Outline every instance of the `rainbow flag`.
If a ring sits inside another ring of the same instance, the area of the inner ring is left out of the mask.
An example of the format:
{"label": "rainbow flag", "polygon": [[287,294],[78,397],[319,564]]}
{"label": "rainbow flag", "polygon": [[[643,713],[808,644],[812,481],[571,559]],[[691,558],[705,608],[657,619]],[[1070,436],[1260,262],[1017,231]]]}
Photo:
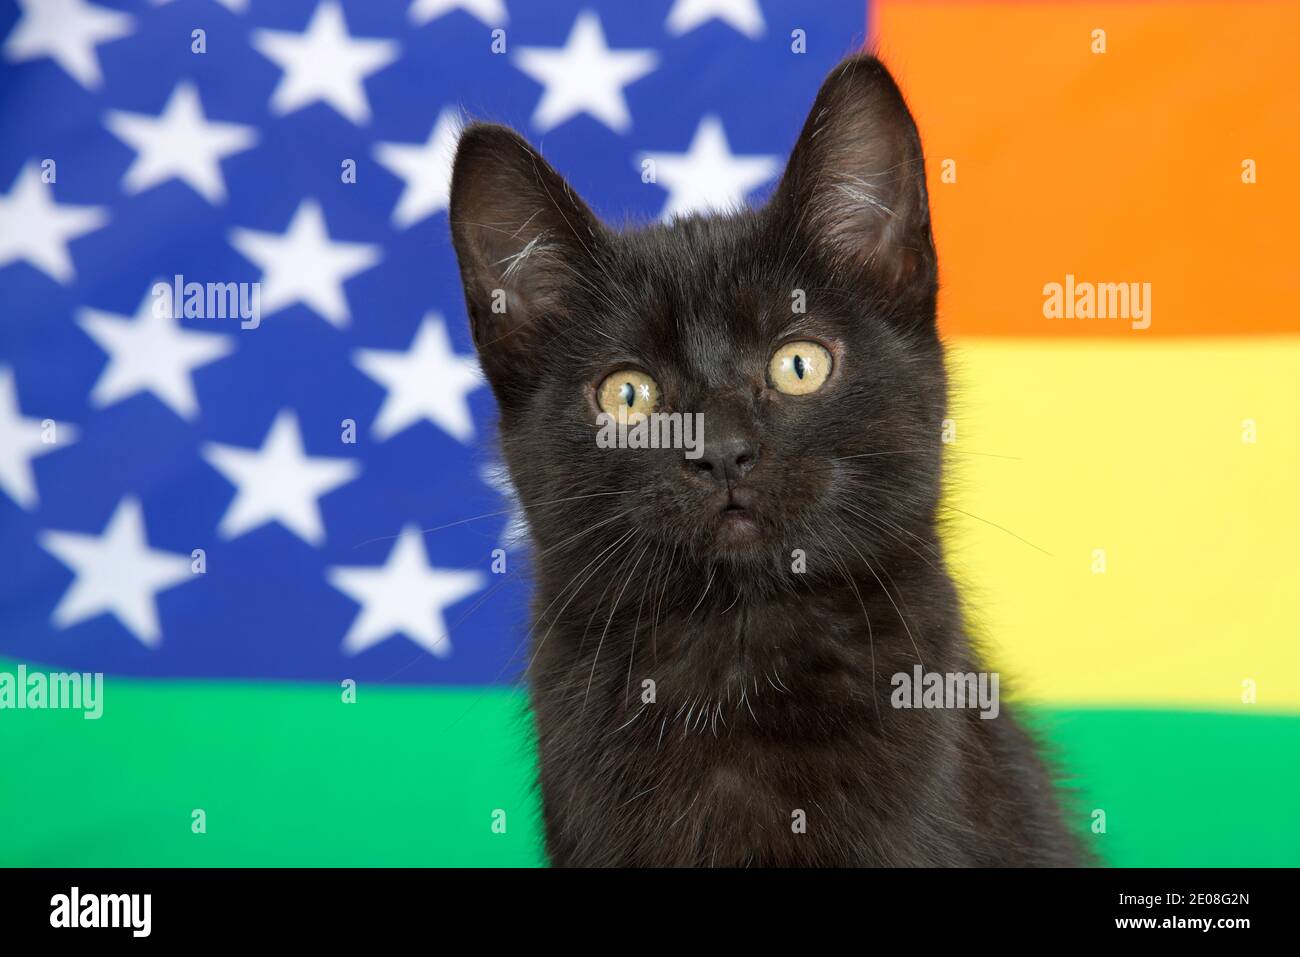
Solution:
{"label": "rainbow flag", "polygon": [[907,96],[924,139],[941,273],[940,315],[954,381],[949,550],[976,632],[1022,698],[1033,705],[1088,813],[1090,840],[1101,859],[1115,865],[1244,866],[1300,864],[1300,614],[1300,510],[1295,502],[1300,453],[1300,281],[1290,234],[1300,212],[1300,144],[1293,101],[1300,70],[1287,38],[1300,30],[1300,8],[1274,2],[883,2],[872,5],[872,35]]}
{"label": "rainbow flag", "polygon": [[[0,422],[15,444],[0,450],[0,670],[106,671],[102,716],[88,721],[81,710],[0,710],[0,865],[536,865],[543,864],[525,695],[516,678],[528,595],[514,574],[527,563],[504,531],[509,509],[484,469],[493,413],[486,391],[457,378],[470,346],[436,176],[425,176],[458,106],[522,129],[604,214],[652,219],[683,198],[639,179],[638,156],[710,150],[748,172],[744,194],[762,201],[827,69],[862,42],[874,44],[905,90],[924,139],[941,271],[941,320],[953,376],[945,543],[975,632],[1077,793],[1078,829],[1111,866],[1300,864],[1300,507],[1300,279],[1288,230],[1300,219],[1300,133],[1296,125],[1298,7],[1283,2],[980,2],[885,0],[870,3],[743,0],[717,4],[499,0],[242,3],[164,4],[101,0],[66,5],[79,29],[46,20],[40,0],[0,6]],[[182,379],[131,389],[122,355],[140,295],[158,275],[271,282],[293,236],[336,251],[340,270],[329,287],[278,289],[262,329],[243,332],[188,317],[189,366]],[[460,584],[430,619],[376,622],[366,590],[410,526],[445,528],[408,555]],[[314,513],[282,509],[252,528],[242,469],[275,437],[325,470]],[[91,614],[85,561],[116,530],[154,558],[159,576],[147,598]],[[430,409],[403,407],[392,370],[417,353],[434,356],[458,392]],[[601,49],[621,78],[599,104],[547,76],[557,57]],[[209,157],[182,161],[158,145],[184,121],[210,125]],[[74,442],[36,456],[32,437],[49,418]],[[202,542],[210,565],[201,580],[183,580],[175,562]],[[354,51],[334,72],[309,69],[312,51]],[[510,553],[512,576],[497,583],[489,567],[497,546]],[[354,415],[362,442],[340,447],[336,424]],[[40,179],[45,157],[58,159],[58,180]],[[207,53],[193,52],[195,25],[206,27]]]}

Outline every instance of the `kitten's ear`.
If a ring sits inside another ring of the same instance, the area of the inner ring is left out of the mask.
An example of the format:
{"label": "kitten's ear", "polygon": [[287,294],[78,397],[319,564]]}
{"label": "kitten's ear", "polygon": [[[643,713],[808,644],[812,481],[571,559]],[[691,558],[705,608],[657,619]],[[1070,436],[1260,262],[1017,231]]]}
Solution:
{"label": "kitten's ear", "polygon": [[604,240],[604,228],[563,179],[522,137],[505,126],[475,123],[465,130],[458,143],[451,183],[449,212],[453,243],[457,253],[474,340],[485,372],[500,396],[513,384],[526,381],[538,356],[537,346],[543,326],[564,316],[572,291],[588,277],[595,250]]}
{"label": "kitten's ear", "polygon": [[843,267],[868,271],[888,289],[924,291],[934,286],[936,271],[922,150],[916,127],[899,89],[884,66],[874,56],[863,54],[845,60],[830,73],[818,94],[770,207],[783,226],[797,231],[801,240],[821,248]]}

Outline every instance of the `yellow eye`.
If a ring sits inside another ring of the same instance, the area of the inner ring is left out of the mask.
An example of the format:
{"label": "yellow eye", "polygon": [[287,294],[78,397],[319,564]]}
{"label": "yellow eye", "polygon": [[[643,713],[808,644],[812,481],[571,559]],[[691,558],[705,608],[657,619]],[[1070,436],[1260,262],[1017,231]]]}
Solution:
{"label": "yellow eye", "polygon": [[659,388],[654,379],[642,372],[631,369],[624,369],[611,374],[604,379],[597,390],[597,401],[601,410],[615,416],[623,410],[627,418],[652,412],[657,408],[659,401]]}
{"label": "yellow eye", "polygon": [[779,391],[787,394],[800,395],[811,393],[821,388],[831,372],[832,360],[830,352],[818,343],[803,340],[786,343],[777,350],[770,361],[769,372],[773,386]]}

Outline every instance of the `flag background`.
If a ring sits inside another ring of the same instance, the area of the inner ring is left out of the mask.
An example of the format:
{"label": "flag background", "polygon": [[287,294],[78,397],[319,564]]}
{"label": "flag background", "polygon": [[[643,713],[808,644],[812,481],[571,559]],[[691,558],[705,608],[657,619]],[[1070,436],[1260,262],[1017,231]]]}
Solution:
{"label": "flag background", "polygon": [[[491,464],[492,402],[485,387],[463,392],[473,432],[427,420],[380,438],[386,390],[357,366],[358,350],[406,350],[430,313],[439,316],[456,355],[471,353],[444,210],[399,222],[405,182],[377,159],[379,143],[423,144],[447,107],[516,125],[609,220],[654,218],[667,191],[639,179],[640,153],[685,151],[705,116],[719,118],[732,154],[785,156],[825,71],[869,34],[907,93],[926,145],[954,385],[947,546],[977,633],[1056,754],[1084,812],[1105,812],[1105,833],[1078,822],[1104,861],[1120,866],[1300,864],[1300,630],[1295,475],[1300,474],[1300,280],[1288,231],[1299,212],[1295,5],[1283,3],[902,2],[802,4],[759,0],[764,30],[755,37],[718,18],[674,35],[670,3],[506,3],[509,54],[490,53],[490,23],[459,8],[416,24],[404,3],[342,3],[348,33],[398,43],[398,57],[363,80],[370,115],[359,122],[320,102],[279,113],[273,100],[284,71],[255,47],[256,30],[303,32],[321,3],[98,3],[130,12],[132,32],[95,47],[104,82],[87,86],[49,57],[20,58],[11,42],[24,11],[0,4],[0,195],[32,161],[57,158],[56,202],[102,208],[106,223],[68,243],[75,274],[59,277],[18,259],[0,263],[0,368],[11,369],[22,416],[75,425],[76,441],[32,461],[37,501],[0,493],[0,666],[107,672],[104,717],[57,711],[0,711],[0,863],[13,865],[541,864],[531,754],[516,655],[527,604],[524,551],[510,544],[508,576],[489,573],[510,515],[483,472]],[[184,327],[229,337],[231,352],[193,371],[198,410],[190,417],[145,392],[102,403],[93,394],[109,360],[79,320],[86,308],[131,317],[157,277],[254,282],[264,271],[238,251],[237,230],[280,235],[306,200],[320,204],[330,238],[374,247],[377,261],[344,282],[349,322],[341,326],[302,301],[271,313],[256,331],[188,319]],[[140,500],[149,547],[178,555],[205,548],[208,572],[156,595],[162,640],[150,647],[112,614],[59,626],[52,618],[75,574],[40,544],[49,529],[97,536],[126,496]],[[319,497],[324,537],[313,543],[277,522],[227,536],[219,530],[238,492],[202,453],[211,444],[256,450],[283,409],[295,413],[307,454],[360,462],[358,477]],[[360,604],[330,583],[331,568],[381,567],[406,526],[441,529],[423,536],[431,567],[480,573],[484,586],[443,610],[450,650],[440,655],[398,634],[347,654]],[[135,152],[107,129],[111,111],[157,116],[179,82],[195,83],[207,118],[255,128],[257,143],[220,161],[226,196],[214,203],[177,178],[135,191],[125,185]],[[560,48],[585,10],[595,10],[610,48],[653,50],[656,68],[623,89],[631,122],[620,130],[586,113],[539,131],[535,112],[543,87],[517,65],[520,48]],[[1083,281],[1152,283],[1152,324],[1043,318],[1042,287],[1071,273]],[[340,445],[340,422],[357,421],[359,442]],[[806,30],[807,54],[791,54],[793,29]],[[340,182],[340,162],[356,159],[357,182]],[[195,27],[207,30],[207,53],[190,52]],[[192,810],[206,812],[207,833],[191,832]],[[356,703],[341,702],[343,680],[357,681]],[[1256,161],[1257,182],[1242,182],[1244,159]]]}

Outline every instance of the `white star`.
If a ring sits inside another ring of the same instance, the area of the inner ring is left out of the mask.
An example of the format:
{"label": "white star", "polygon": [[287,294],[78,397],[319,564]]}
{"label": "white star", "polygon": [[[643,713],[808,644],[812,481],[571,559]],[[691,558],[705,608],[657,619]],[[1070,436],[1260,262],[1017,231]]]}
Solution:
{"label": "white star", "polygon": [[48,420],[51,427],[47,431],[47,420],[24,418],[20,412],[15,378],[11,367],[0,366],[0,488],[22,508],[33,508],[38,502],[38,494],[31,467],[31,460],[75,441],[78,433],[74,426]]}
{"label": "white star", "polygon": [[383,256],[378,245],[330,240],[322,210],[317,200],[302,200],[284,234],[268,233],[241,228],[232,229],[229,242],[243,255],[263,270],[261,310],[264,316],[301,301],[338,328],[346,327],[351,317],[342,285],[347,279],[377,264]]}
{"label": "white star", "polygon": [[405,187],[392,216],[393,225],[402,229],[448,207],[452,165],[462,126],[458,112],[447,108],[439,116],[426,143],[418,145],[384,142],[376,144],[374,151],[376,160],[405,182]]}
{"label": "white star", "polygon": [[541,132],[545,132],[585,111],[618,133],[631,126],[631,119],[622,89],[654,70],[659,60],[654,50],[642,49],[613,51],[607,46],[600,20],[594,12],[584,11],[577,18],[563,48],[524,47],[514,57],[518,68],[546,87],[532,118],[533,125]]}
{"label": "white star", "polygon": [[191,560],[188,556],[148,548],[141,504],[137,499],[127,495],[120,502],[100,536],[58,531],[41,531],[38,536],[41,546],[74,571],[75,578],[53,612],[52,621],[58,628],[65,628],[110,611],[141,643],[153,649],[161,642],[161,632],[155,602],[156,593],[192,579]]}
{"label": "white star", "polygon": [[67,284],[75,277],[75,270],[67,246],[69,241],[105,225],[109,218],[102,207],[77,206],[56,203],[36,164],[30,162],[17,176],[8,194],[0,197],[0,266],[23,259],[58,282]]}
{"label": "white star", "polygon": [[147,294],[134,319],[89,308],[80,309],[77,322],[110,357],[92,390],[90,400],[95,407],[102,408],[142,392],[151,392],[165,405],[183,419],[193,419],[200,411],[192,380],[192,370],[221,358],[233,351],[235,342],[228,336],[185,329],[171,315],[171,286],[162,284],[167,289],[166,308],[155,310],[156,298]]}
{"label": "white star", "polygon": [[765,23],[757,0],[675,0],[666,22],[666,29],[671,35],[680,36],[715,18],[723,20],[736,30],[752,39],[759,39],[765,31]]}
{"label": "white star", "polygon": [[23,15],[4,46],[5,57],[13,63],[49,56],[86,89],[102,86],[102,75],[95,49],[98,44],[126,36],[132,32],[133,20],[128,14],[88,4],[81,0],[18,0]]}
{"label": "white star", "polygon": [[706,116],[701,121],[686,153],[643,153],[641,158],[654,161],[657,182],[670,193],[662,215],[665,220],[694,212],[727,211],[743,206],[748,193],[772,179],[780,168],[778,157],[767,155],[732,155],[722,124],[716,116]]}
{"label": "white star", "polygon": [[134,194],[175,177],[183,180],[210,203],[215,205],[225,201],[226,191],[219,163],[223,157],[251,148],[257,140],[256,130],[251,126],[205,120],[197,88],[190,82],[180,82],[176,87],[158,117],[112,110],[105,118],[105,124],[112,133],[132,147],[138,154],[123,178],[123,189],[129,194]]}
{"label": "white star", "polygon": [[475,17],[489,27],[504,26],[508,20],[508,14],[503,0],[414,0],[408,11],[410,21],[417,25],[425,24],[454,10],[461,9]]}
{"label": "white star", "polygon": [[380,567],[334,567],[326,570],[329,583],[363,606],[361,612],[352,624],[342,643],[342,650],[350,655],[362,652],[394,634],[403,634],[435,656],[445,657],[452,651],[445,619],[446,609],[485,587],[485,576],[475,571],[439,569],[428,565],[421,529],[414,525],[404,528],[384,565]]}
{"label": "white star", "polygon": [[502,530],[499,541],[501,547],[508,548],[527,544],[530,532],[525,510],[519,498],[517,490],[503,463],[494,463],[481,468],[480,475],[482,481],[497,492],[505,499],[508,509],[508,519]]}
{"label": "white star", "polygon": [[317,499],[356,477],[361,467],[359,462],[349,459],[305,456],[296,416],[288,408],[278,414],[260,449],[256,451],[211,443],[202,448],[202,456],[239,489],[219,525],[218,532],[224,539],[231,539],[275,520],[312,546],[324,542],[325,534]]}
{"label": "white star", "polygon": [[474,438],[474,428],[467,401],[467,394],[484,383],[476,361],[453,351],[442,317],[434,312],[426,316],[407,351],[359,350],[354,354],[354,362],[366,374],[384,386],[388,394],[372,427],[372,435],[382,442],[420,420],[429,420],[463,443]]}
{"label": "white star", "polygon": [[[248,4],[248,0],[215,0],[232,12],[237,14],[246,11]],[[172,2],[172,0],[152,0],[153,5],[160,6]]]}
{"label": "white star", "polygon": [[321,0],[303,34],[261,29],[253,31],[251,45],[286,71],[272,96],[270,106],[273,113],[283,115],[315,102],[326,102],[349,121],[359,125],[369,121],[371,112],[363,84],[364,79],[395,61],[399,54],[399,43],[381,39],[355,39],[348,34],[342,10],[336,0]]}

